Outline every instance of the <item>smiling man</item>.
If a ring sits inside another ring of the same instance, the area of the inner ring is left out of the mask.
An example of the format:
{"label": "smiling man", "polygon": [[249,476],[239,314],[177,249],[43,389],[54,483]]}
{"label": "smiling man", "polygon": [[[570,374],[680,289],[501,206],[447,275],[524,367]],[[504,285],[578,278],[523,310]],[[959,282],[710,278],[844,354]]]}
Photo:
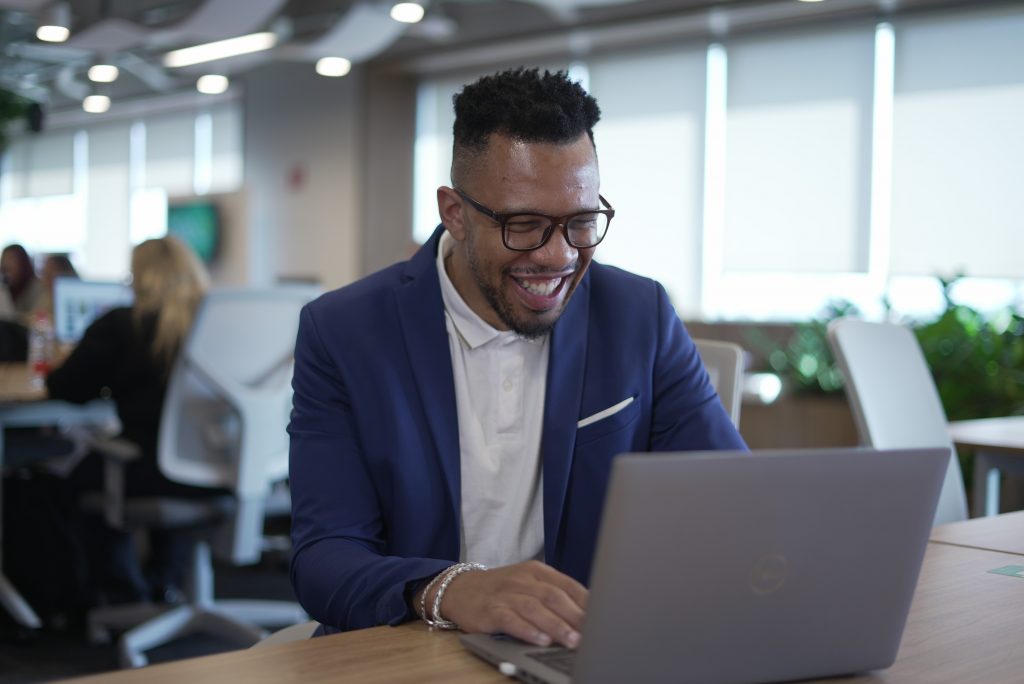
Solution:
{"label": "smiling man", "polygon": [[291,436],[293,584],[302,606],[330,632],[420,618],[437,626],[475,632],[504,632],[538,644],[577,645],[587,600],[587,582],[612,458],[623,452],[745,448],[716,395],[689,336],[658,283],[592,261],[616,214],[601,194],[593,128],[599,117],[597,102],[564,74],[518,69],[483,78],[456,95],[452,184],[436,191],[442,226],[413,258],[322,297],[303,311],[297,344]]}

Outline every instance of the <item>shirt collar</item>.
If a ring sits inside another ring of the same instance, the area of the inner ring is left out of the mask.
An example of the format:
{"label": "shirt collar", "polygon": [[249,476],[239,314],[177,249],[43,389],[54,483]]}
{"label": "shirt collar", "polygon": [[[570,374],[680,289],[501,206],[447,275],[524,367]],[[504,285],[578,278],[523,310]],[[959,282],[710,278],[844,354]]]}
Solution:
{"label": "shirt collar", "polygon": [[446,229],[440,237],[436,263],[445,310],[456,331],[467,346],[472,349],[479,347],[500,336],[515,335],[513,331],[499,331],[486,322],[469,307],[455,288],[446,271],[445,258],[454,248],[454,240]]}

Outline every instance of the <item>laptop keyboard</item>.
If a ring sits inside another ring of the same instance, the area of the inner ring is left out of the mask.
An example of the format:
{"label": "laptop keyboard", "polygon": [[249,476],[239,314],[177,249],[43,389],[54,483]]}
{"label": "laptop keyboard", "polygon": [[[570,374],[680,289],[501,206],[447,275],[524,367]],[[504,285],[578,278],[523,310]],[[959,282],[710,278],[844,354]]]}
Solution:
{"label": "laptop keyboard", "polygon": [[527,656],[557,671],[567,674],[571,674],[576,652],[566,648],[532,652],[527,652]]}

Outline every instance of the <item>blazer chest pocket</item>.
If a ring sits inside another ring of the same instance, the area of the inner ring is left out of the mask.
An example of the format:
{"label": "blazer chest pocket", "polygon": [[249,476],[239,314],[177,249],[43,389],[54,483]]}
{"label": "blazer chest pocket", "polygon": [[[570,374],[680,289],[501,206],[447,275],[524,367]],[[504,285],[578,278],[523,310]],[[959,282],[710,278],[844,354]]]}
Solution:
{"label": "blazer chest pocket", "polygon": [[641,404],[639,396],[634,396],[580,420],[577,429],[575,443],[577,448],[627,427],[637,420],[641,411]]}

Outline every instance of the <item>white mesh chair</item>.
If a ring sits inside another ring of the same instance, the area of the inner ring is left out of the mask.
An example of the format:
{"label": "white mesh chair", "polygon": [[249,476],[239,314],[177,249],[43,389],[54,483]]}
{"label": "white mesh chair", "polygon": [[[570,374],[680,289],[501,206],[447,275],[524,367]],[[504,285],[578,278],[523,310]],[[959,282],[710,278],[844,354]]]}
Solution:
{"label": "white mesh chair", "polygon": [[103,640],[111,630],[127,629],[118,641],[122,667],[137,667],[148,663],[144,652],[191,632],[202,631],[249,646],[267,635],[259,626],[281,627],[308,619],[296,602],[214,599],[211,549],[226,561],[240,565],[256,563],[264,550],[263,523],[269,505],[287,477],[288,443],[286,428],[291,405],[292,359],[300,309],[317,293],[308,287],[283,287],[264,290],[227,290],[210,292],[201,306],[188,339],[171,376],[160,424],[158,462],[162,473],[172,481],[197,487],[227,489],[231,495],[211,500],[157,498],[117,500],[118,463],[132,454],[109,457],[105,514],[109,522],[131,527],[190,529],[195,532],[193,555],[186,586],[187,603],[174,607],[147,604],[108,606],[90,612],[89,631],[94,640]]}
{"label": "white mesh chair", "polygon": [[722,341],[703,339],[694,339],[699,353],[722,403],[735,426],[739,426],[744,370],[743,348],[735,344]]}
{"label": "white mesh chair", "polygon": [[913,332],[904,326],[886,323],[873,323],[851,318],[834,320],[828,327],[828,340],[845,380],[846,392],[862,443],[877,448],[945,447],[950,450],[950,459],[934,520],[935,525],[962,520],[967,517],[966,499],[960,465],[948,433],[946,416],[931,374]]}

